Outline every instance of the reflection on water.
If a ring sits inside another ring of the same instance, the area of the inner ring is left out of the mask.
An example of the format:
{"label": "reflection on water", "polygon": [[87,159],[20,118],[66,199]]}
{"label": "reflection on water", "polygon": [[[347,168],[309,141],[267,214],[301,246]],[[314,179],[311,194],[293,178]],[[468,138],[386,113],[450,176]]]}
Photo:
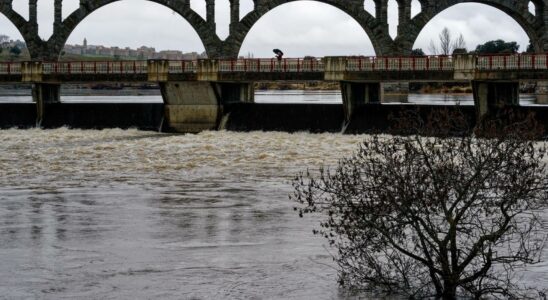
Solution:
{"label": "reflection on water", "polygon": [[[0,256],[0,295],[7,298],[151,299],[348,299],[337,287],[334,265],[322,238],[310,234],[318,219],[299,219],[288,196],[291,191],[290,179],[299,171],[316,168],[321,164],[334,165],[338,159],[355,151],[365,135],[352,135],[266,132],[205,132],[194,135],[173,135],[117,129],[84,131],[62,128],[53,130],[0,130]],[[531,268],[535,282],[548,282],[547,263]]]}
{"label": "reflection on water", "polygon": [[[342,97],[340,91],[326,90],[271,90],[267,91],[256,91],[255,98],[255,103],[310,103],[325,104],[342,103]],[[408,94],[407,101],[401,102],[401,95],[395,95],[385,94],[385,100],[386,104],[400,104],[439,105],[474,105],[472,94]],[[120,96],[98,95],[88,96],[62,96],[61,101],[69,103],[162,103],[162,97],[159,95]],[[32,102],[32,98],[28,95],[16,95],[4,96],[0,95],[0,103],[25,103]],[[520,105],[527,106],[546,105],[546,103],[536,104],[536,96],[533,94],[520,94]]]}
{"label": "reflection on water", "polygon": [[323,162],[332,164],[343,155],[354,150],[362,136],[261,133],[206,132],[196,135],[170,135],[118,130],[88,131],[62,129],[44,130],[0,130],[0,207],[0,291],[7,298],[76,298],[173,298],[240,299],[245,298],[312,299],[331,299],[340,297],[331,258],[322,245],[324,240],[311,235],[313,220],[299,219],[288,198],[291,188],[288,182],[295,173],[309,166],[314,168]]}

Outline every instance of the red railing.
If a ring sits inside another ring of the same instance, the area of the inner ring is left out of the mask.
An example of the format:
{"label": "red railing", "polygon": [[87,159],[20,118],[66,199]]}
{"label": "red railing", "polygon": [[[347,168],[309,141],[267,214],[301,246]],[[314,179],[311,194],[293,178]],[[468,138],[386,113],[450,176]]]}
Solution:
{"label": "red railing", "polygon": [[43,74],[62,74],[66,75],[75,74],[147,74],[147,61],[92,61],[90,62],[46,62],[42,64]]}
{"label": "red railing", "polygon": [[197,61],[193,60],[182,60],[178,61],[169,61],[168,64],[169,73],[174,74],[191,73],[195,73],[197,70]]}
{"label": "red railing", "polygon": [[222,72],[324,72],[324,67],[323,60],[314,58],[288,58],[280,60],[274,58],[270,59],[237,59],[219,60],[219,71]]}
{"label": "red railing", "polygon": [[548,70],[548,54],[510,54],[504,55],[500,54],[498,55],[482,55],[477,57],[476,69],[480,70]]}
{"label": "red railing", "polygon": [[20,75],[21,73],[21,63],[17,62],[0,62],[0,75]]}
{"label": "red railing", "polygon": [[426,56],[420,57],[416,57],[351,57],[347,58],[347,62],[346,71],[354,72],[359,71],[454,71],[453,60],[451,56]]}
{"label": "red railing", "polygon": [[[415,57],[350,57],[342,58],[346,69],[343,71],[354,72],[385,71],[389,72],[398,71],[453,71],[459,58],[448,56],[420,56]],[[218,61],[219,72],[325,72],[324,59],[312,58],[289,58],[280,60],[267,58],[269,59],[223,59]],[[73,61],[75,62],[42,62],[42,73],[46,75],[53,74],[148,74],[148,61],[109,61],[95,62],[91,61],[83,62]],[[467,65],[458,67],[473,70],[548,70],[548,54],[497,54],[475,56],[475,60],[463,60]],[[198,69],[198,61],[192,60],[179,60],[175,61],[168,61],[168,72],[171,74],[196,73]],[[0,75],[17,75],[22,73],[22,62],[0,62]]]}

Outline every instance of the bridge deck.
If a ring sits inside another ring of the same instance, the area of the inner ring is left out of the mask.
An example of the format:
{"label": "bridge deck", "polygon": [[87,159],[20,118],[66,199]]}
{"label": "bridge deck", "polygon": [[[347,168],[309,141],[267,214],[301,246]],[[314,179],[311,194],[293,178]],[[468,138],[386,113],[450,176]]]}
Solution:
{"label": "bridge deck", "polygon": [[512,54],[508,55],[467,55],[445,56],[403,57],[341,57],[278,59],[244,59],[177,61],[116,61],[16,62],[0,62],[0,82],[12,83],[19,82],[52,82],[59,83],[94,82],[199,81],[259,81],[282,80],[337,80],[360,81],[443,81],[466,80],[548,80],[548,54]]}

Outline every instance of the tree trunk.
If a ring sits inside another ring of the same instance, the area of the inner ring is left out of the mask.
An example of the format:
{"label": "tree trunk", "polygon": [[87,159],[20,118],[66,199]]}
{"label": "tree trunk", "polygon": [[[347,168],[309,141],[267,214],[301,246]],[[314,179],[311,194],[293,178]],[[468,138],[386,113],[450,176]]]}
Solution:
{"label": "tree trunk", "polygon": [[455,300],[456,298],[456,294],[457,286],[452,283],[450,283],[446,281],[445,283],[444,281],[444,288],[442,296],[441,294],[441,299],[446,300]]}

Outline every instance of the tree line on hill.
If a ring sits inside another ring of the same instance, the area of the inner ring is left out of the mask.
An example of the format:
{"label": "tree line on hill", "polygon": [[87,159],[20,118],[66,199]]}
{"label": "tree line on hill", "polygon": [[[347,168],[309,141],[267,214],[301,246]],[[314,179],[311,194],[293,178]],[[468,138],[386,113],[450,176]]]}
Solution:
{"label": "tree line on hill", "polygon": [[8,54],[10,59],[16,59],[20,57],[25,47],[24,42],[18,41],[14,41],[10,40],[9,36],[2,34],[0,34],[0,56],[4,55],[4,52]]}
{"label": "tree line on hill", "polygon": [[[518,53],[520,46],[517,42],[513,41],[507,42],[501,39],[493,40],[487,42],[476,46],[475,50],[467,51],[465,41],[462,34],[455,38],[453,38],[449,29],[446,26],[440,33],[438,37],[438,44],[431,40],[428,51],[433,55],[450,55],[454,53],[463,54],[469,53],[470,54],[489,54],[506,53],[513,54]],[[426,55],[422,48],[417,48],[412,50],[412,56],[424,56]],[[532,43],[529,43],[525,53],[535,53]]]}

